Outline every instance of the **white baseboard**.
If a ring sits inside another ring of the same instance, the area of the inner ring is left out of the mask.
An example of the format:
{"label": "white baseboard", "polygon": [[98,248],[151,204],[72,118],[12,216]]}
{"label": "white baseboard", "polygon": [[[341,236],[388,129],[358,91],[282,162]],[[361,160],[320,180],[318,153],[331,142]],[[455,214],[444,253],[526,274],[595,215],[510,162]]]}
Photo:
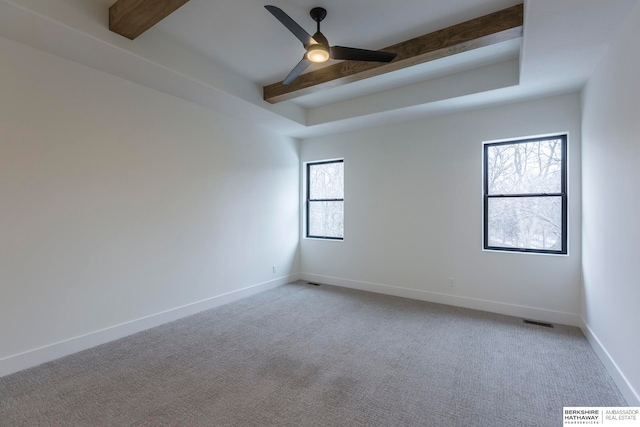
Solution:
{"label": "white baseboard", "polygon": [[627,379],[616,363],[589,326],[581,316],[581,328],[584,334],[615,383],[627,402],[631,407],[640,407],[640,395],[634,388]]}
{"label": "white baseboard", "polygon": [[378,293],[425,301],[484,311],[548,322],[573,326],[581,326],[580,316],[576,314],[518,305],[441,293],[397,287],[383,284],[365,282],[301,272],[301,279],[309,281]]}
{"label": "white baseboard", "polygon": [[209,309],[233,302],[252,295],[298,280],[301,276],[297,273],[265,282],[189,304],[86,334],[10,356],[0,359],[0,377],[4,376],[90,348],[151,328]]}

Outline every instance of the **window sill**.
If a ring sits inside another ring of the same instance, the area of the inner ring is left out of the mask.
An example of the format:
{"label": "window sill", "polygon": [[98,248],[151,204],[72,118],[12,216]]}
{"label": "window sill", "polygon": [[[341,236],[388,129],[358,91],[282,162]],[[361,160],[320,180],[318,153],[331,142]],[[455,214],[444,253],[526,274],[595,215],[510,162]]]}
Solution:
{"label": "window sill", "polygon": [[330,239],[314,237],[303,237],[303,240],[325,241],[334,242],[342,242],[345,240],[343,239]]}
{"label": "window sill", "polygon": [[567,257],[571,254],[549,253],[532,252],[518,251],[513,251],[493,249],[487,249],[483,248],[482,251],[484,252],[488,252],[506,254],[530,255],[547,256],[563,257]]}

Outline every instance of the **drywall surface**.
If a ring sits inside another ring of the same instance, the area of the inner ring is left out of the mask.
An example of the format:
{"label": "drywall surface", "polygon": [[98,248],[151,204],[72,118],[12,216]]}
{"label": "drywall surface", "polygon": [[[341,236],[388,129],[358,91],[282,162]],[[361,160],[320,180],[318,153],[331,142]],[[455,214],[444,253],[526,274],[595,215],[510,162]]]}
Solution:
{"label": "drywall surface", "polygon": [[[640,306],[640,159],[640,122],[638,113],[640,109],[640,52],[637,47],[637,41],[640,37],[640,4],[630,14],[616,42],[612,43],[606,55],[583,91],[583,282],[583,316],[587,326],[600,342],[635,393],[635,406],[640,405]],[[627,390],[627,398],[632,404],[633,398]]]}
{"label": "drywall surface", "polygon": [[[580,203],[580,94],[571,94],[556,97],[471,111],[415,122],[386,126],[355,132],[303,140],[301,144],[302,162],[336,158],[345,158],[345,237],[343,242],[301,239],[301,270],[303,277],[354,287],[517,315],[527,315],[565,323],[577,324],[579,317],[581,244]],[[482,251],[482,150],[484,141],[569,132],[569,256],[556,256]]]}
{"label": "drywall surface", "polygon": [[288,276],[298,271],[299,165],[299,142],[231,119],[182,100],[4,39],[0,43],[0,359],[235,291]]}

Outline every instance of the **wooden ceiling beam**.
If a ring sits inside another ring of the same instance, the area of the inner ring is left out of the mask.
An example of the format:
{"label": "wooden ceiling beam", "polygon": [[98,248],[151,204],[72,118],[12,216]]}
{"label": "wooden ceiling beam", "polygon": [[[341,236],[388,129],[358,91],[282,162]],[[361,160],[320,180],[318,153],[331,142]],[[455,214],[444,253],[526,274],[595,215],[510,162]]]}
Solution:
{"label": "wooden ceiling beam", "polygon": [[140,35],[182,6],[190,0],[118,0],[109,8],[109,29],[114,32],[132,40]]}
{"label": "wooden ceiling beam", "polygon": [[263,87],[264,100],[273,104],[346,84],[467,51],[521,37],[523,33],[523,4],[515,6],[403,42],[379,50],[397,53],[397,57],[390,63],[351,61],[344,61],[301,75],[290,85],[276,83]]}

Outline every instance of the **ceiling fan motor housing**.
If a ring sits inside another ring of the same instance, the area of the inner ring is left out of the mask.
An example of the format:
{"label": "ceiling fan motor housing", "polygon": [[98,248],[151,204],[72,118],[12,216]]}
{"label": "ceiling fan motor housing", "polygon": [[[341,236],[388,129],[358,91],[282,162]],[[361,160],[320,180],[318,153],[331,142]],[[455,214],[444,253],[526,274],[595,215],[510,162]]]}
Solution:
{"label": "ceiling fan motor housing", "polygon": [[326,17],[327,13],[326,9],[325,9],[321,7],[313,7],[315,8],[311,9],[310,14],[313,20],[317,22],[318,24]]}

